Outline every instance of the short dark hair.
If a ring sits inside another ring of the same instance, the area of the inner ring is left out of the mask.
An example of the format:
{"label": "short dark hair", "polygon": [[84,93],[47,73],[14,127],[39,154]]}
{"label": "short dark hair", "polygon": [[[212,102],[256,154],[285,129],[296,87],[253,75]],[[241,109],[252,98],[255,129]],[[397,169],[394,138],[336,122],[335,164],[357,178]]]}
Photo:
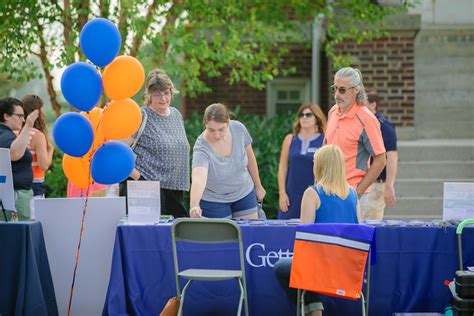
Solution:
{"label": "short dark hair", "polygon": [[0,122],[4,122],[4,114],[6,114],[10,116],[14,113],[15,106],[19,106],[23,107],[23,103],[19,100],[15,98],[9,97],[1,99],[0,100]]}
{"label": "short dark hair", "polygon": [[367,93],[368,102],[371,103],[376,102],[378,106],[379,101],[379,97],[377,91],[373,90]]}

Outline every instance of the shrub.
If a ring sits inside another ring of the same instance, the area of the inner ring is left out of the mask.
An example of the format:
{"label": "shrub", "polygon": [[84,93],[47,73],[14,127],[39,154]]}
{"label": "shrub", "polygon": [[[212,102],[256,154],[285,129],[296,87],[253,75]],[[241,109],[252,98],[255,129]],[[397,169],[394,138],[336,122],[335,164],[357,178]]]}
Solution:
{"label": "shrub", "polygon": [[62,197],[66,197],[67,184],[67,180],[64,174],[62,167],[62,162],[63,154],[56,146],[53,158],[52,163],[50,167],[46,173],[45,180],[46,192],[45,196],[49,198]]}

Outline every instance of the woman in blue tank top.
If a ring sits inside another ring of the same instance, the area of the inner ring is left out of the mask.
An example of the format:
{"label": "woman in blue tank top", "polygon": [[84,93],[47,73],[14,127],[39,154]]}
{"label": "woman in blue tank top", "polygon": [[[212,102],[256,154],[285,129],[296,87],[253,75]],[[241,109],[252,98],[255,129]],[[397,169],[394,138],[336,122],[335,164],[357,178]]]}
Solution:
{"label": "woman in blue tank top", "polygon": [[[324,223],[359,223],[360,214],[357,195],[355,190],[350,187],[346,179],[345,166],[344,158],[341,150],[336,145],[326,145],[319,149],[314,156],[314,166],[313,170],[316,184],[305,190],[301,204],[301,224]],[[280,284],[290,298],[292,302],[296,302],[296,289],[289,288],[289,283],[292,259],[281,259],[274,267],[275,273]],[[319,294],[308,292],[305,300],[307,304],[305,308],[306,315],[317,316],[321,316],[323,308]]]}
{"label": "woman in blue tank top", "polygon": [[360,218],[357,194],[355,190],[350,187],[346,179],[344,157],[341,150],[336,145],[326,145],[319,150],[314,156],[314,173],[316,184],[307,189],[304,193],[301,208],[301,224],[318,223],[358,223]]}
{"label": "woman in blue tank top", "polygon": [[305,190],[310,186],[314,184],[314,179],[312,171],[314,153],[322,146],[324,138],[324,133],[326,126],[326,118],[319,106],[315,104],[306,103],[299,108],[293,128],[293,133],[287,135],[283,141],[278,172],[279,198],[279,208],[278,219],[300,218],[300,212],[301,200]]}

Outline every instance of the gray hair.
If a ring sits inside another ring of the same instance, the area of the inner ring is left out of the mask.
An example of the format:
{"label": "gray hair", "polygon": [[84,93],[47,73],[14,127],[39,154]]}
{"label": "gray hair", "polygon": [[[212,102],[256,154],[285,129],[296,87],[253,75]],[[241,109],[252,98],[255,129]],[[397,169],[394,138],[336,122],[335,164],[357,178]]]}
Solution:
{"label": "gray hair", "polygon": [[356,87],[360,90],[356,97],[356,102],[359,104],[364,105],[368,105],[367,97],[365,89],[362,80],[362,75],[360,70],[356,68],[349,67],[345,67],[338,70],[335,75],[335,78],[346,78],[350,77],[352,86]]}
{"label": "gray hair", "polygon": [[173,83],[166,72],[160,69],[153,69],[147,76],[145,80],[145,87],[143,96],[145,105],[151,105],[151,96],[153,92],[165,90],[169,89],[173,95],[180,92],[175,88]]}

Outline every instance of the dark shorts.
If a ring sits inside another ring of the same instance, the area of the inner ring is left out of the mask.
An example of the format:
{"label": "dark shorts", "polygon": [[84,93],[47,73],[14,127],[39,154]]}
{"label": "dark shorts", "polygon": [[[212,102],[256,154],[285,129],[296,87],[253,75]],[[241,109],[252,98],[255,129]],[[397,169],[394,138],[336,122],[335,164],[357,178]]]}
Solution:
{"label": "dark shorts", "polygon": [[202,212],[202,216],[209,218],[234,218],[249,215],[256,213],[258,210],[256,194],[254,188],[250,193],[241,199],[237,201],[233,202],[224,203],[201,200],[200,205]]}
{"label": "dark shorts", "polygon": [[45,187],[44,182],[39,182],[41,183],[32,183],[32,188],[34,197],[35,196],[44,196],[45,192]]}

